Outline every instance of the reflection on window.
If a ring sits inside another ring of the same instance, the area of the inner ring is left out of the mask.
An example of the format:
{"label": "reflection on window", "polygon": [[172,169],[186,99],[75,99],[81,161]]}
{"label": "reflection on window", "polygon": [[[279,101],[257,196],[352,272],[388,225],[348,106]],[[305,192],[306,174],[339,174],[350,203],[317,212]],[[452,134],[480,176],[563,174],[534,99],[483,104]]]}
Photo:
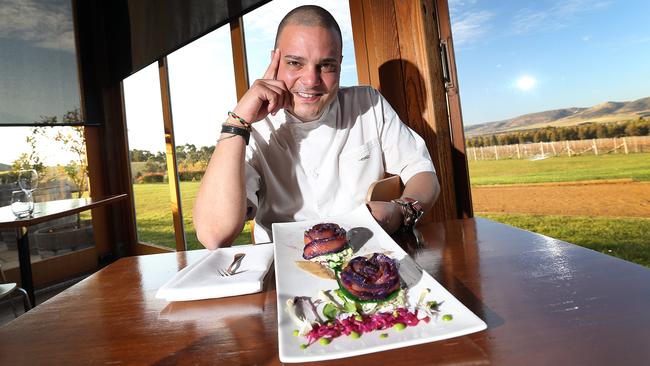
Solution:
{"label": "reflection on window", "polygon": [[59,123],[63,121],[65,112],[77,108],[80,104],[72,15],[71,0],[47,0],[17,1],[1,1],[0,13],[0,124],[31,124],[41,121],[41,116],[51,116],[50,122]]}
{"label": "reflection on window", "polygon": [[175,249],[176,245],[175,240],[173,221],[170,205],[170,192],[167,177],[164,130],[157,63],[154,63],[124,80],[124,94],[128,134],[135,205],[138,241],[146,243],[156,244]]}
{"label": "reflection on window", "polygon": [[342,32],[343,48],[343,59],[340,86],[353,86],[358,84],[351,21],[348,1],[327,1],[321,0],[319,1],[305,1],[287,2],[273,1],[243,16],[248,67],[250,82],[262,77],[270,62],[270,52],[274,49],[274,45],[277,28],[281,20],[289,11],[298,6],[310,4],[320,6],[329,11],[337,21]]}
{"label": "reflection on window", "polygon": [[[15,213],[20,214],[15,203],[27,203],[26,207],[31,206],[36,213],[43,209],[43,205],[51,201],[75,198],[88,197],[89,184],[87,170],[86,146],[83,127],[3,127],[0,142],[0,207],[12,204],[16,207]],[[94,247],[94,241],[90,211],[77,215],[73,215],[30,226],[29,231],[30,254],[32,263],[38,263],[43,259],[67,254]],[[16,244],[16,233],[14,229],[0,230],[0,261],[5,269],[18,267],[18,256]],[[79,121],[79,109],[65,112],[65,119],[71,123]],[[55,116],[41,116],[44,121]],[[19,180],[24,181],[21,186]],[[56,280],[50,277],[49,281]]]}
{"label": "reflection on window", "polygon": [[[197,239],[193,224],[193,206],[201,179],[214,149],[215,142],[219,135],[221,124],[227,119],[227,112],[233,108],[237,102],[231,46],[229,26],[224,26],[169,55],[168,57],[174,129],[184,224],[188,249],[196,249],[203,248]],[[249,243],[251,237],[246,227],[236,242]]]}

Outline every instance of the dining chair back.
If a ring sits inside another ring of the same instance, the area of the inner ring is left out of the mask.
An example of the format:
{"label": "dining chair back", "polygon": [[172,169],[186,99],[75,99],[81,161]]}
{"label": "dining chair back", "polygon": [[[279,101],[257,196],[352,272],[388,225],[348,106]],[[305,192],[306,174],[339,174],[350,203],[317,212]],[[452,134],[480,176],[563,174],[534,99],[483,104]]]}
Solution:
{"label": "dining chair back", "polygon": [[3,269],[0,263],[0,276],[2,281],[0,284],[0,300],[7,298],[12,308],[15,317],[19,316],[18,315],[14,306],[12,297],[16,292],[21,294],[23,298],[23,303],[25,312],[29,311],[32,307],[31,301],[29,299],[27,292],[15,283],[8,283]]}

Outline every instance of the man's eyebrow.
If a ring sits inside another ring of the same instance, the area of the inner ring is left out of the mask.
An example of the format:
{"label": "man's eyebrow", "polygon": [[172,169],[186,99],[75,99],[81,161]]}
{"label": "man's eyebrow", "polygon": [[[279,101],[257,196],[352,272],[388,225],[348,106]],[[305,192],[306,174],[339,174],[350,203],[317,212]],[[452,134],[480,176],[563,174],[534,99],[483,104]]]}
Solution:
{"label": "man's eyebrow", "polygon": [[292,55],[285,55],[284,57],[285,59],[289,59],[299,61],[303,61],[307,60],[303,57]]}
{"label": "man's eyebrow", "polygon": [[[285,54],[284,59],[294,60],[296,61],[305,62],[306,58],[300,56],[292,55],[286,55]],[[319,60],[319,63],[337,63],[338,61],[336,58],[332,57],[328,57],[323,59]]]}

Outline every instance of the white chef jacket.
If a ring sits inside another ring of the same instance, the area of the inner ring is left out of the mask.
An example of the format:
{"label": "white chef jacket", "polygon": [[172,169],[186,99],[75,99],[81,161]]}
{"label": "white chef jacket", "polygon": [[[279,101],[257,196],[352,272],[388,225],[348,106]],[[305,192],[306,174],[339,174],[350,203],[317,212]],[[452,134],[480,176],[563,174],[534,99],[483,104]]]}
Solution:
{"label": "white chef jacket", "polygon": [[278,222],[289,222],[323,218],[349,212],[363,203],[369,186],[375,181],[383,178],[385,172],[399,175],[404,183],[419,172],[435,172],[429,153],[422,138],[402,122],[394,110],[378,91],[370,87],[348,87],[339,89],[337,95],[316,121],[302,122],[282,109],[274,116],[270,115],[252,126],[251,139],[246,151],[245,174],[248,205],[254,205],[257,209],[254,232],[255,242],[271,242],[271,224]]}

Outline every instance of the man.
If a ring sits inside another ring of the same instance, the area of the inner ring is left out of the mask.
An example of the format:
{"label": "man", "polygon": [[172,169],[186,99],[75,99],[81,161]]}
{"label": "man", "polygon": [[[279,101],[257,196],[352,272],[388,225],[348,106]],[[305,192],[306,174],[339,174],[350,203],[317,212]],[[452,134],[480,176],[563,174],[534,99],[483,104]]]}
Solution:
{"label": "man", "polygon": [[271,53],[271,62],[262,79],[256,80],[229,115],[201,183],[194,208],[194,221],[199,240],[209,249],[230,245],[240,232],[247,218],[255,218],[255,242],[271,241],[271,223],[317,219],[343,214],[364,203],[366,191],[372,182],[382,178],[385,172],[397,174],[406,182],[402,200],[395,202],[369,202],[368,206],[373,216],[388,233],[413,225],[421,213],[431,207],[440,191],[432,162],[422,139],[401,122],[386,100],[375,90],[369,87],[339,88],[342,53],[342,39],[339,26],[329,12],[317,6],[302,6],[288,13],[278,27],[275,50]]}

